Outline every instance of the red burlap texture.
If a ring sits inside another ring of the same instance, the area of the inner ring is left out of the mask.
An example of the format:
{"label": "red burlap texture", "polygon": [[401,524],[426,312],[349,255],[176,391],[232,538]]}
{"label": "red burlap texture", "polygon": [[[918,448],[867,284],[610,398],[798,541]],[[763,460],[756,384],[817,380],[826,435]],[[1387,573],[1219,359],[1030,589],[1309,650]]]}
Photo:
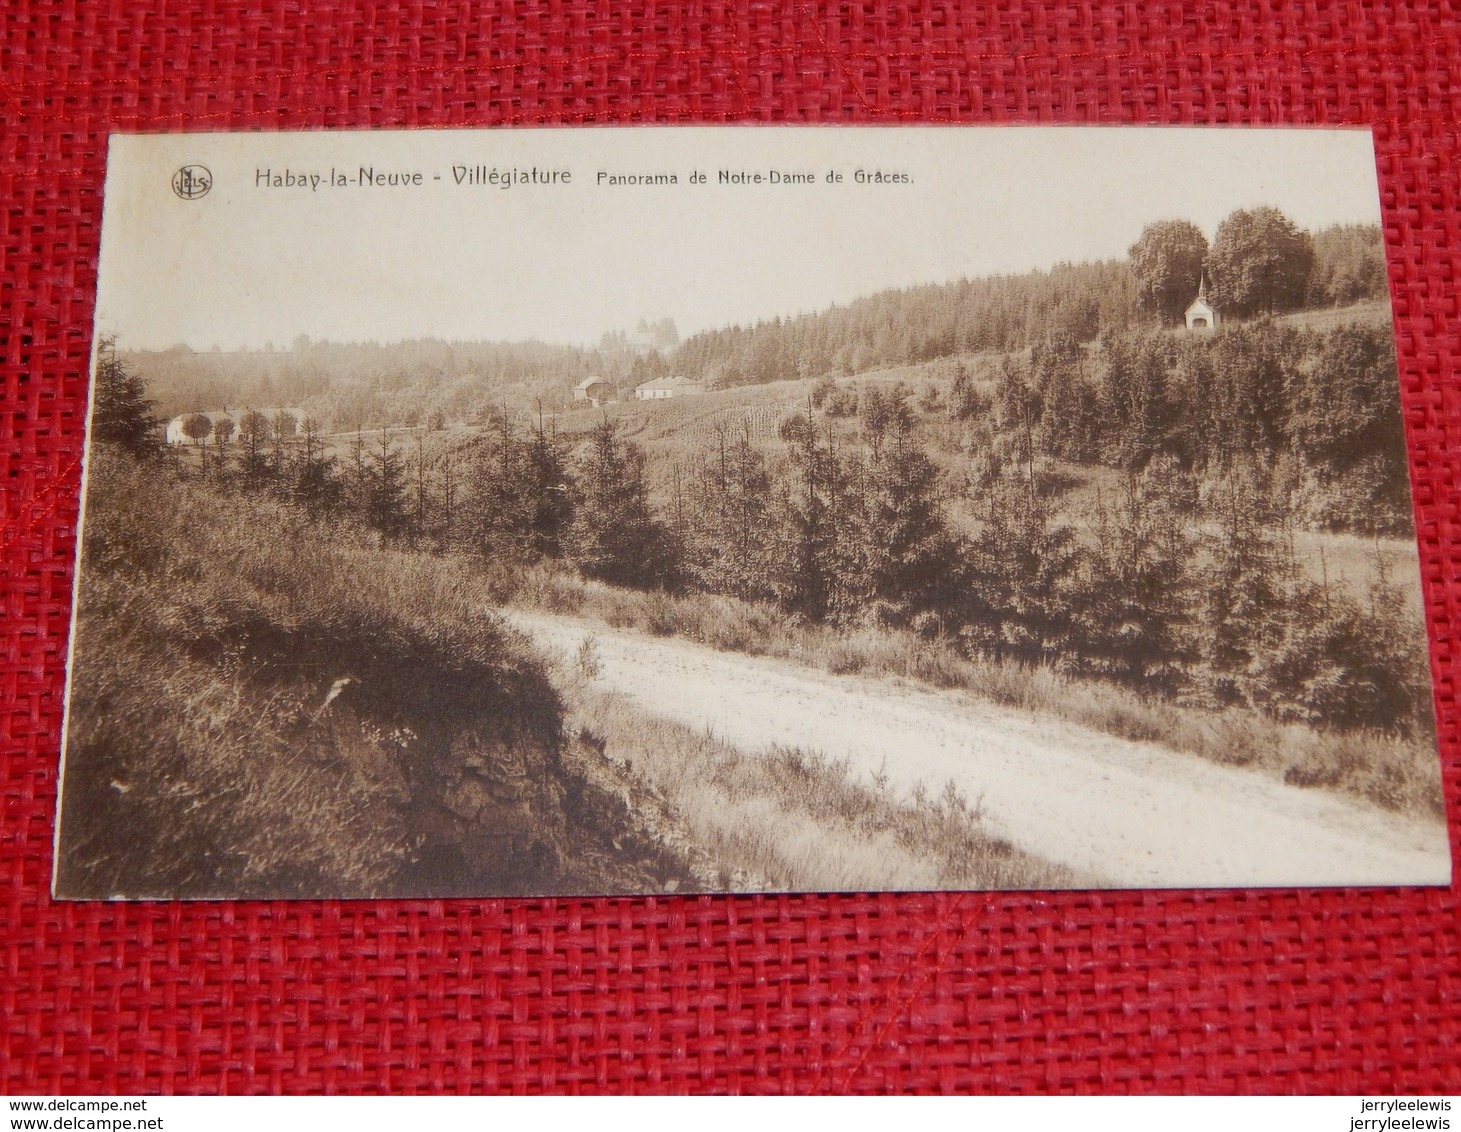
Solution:
{"label": "red burlap texture", "polygon": [[176,1091],[1410,1091],[1461,1090],[1461,927],[1452,890],[879,896],[379,903],[56,905],[47,898],[106,134],[110,131],[720,122],[1364,124],[1375,128],[1454,849],[1461,810],[1454,643],[1461,592],[1456,499],[1461,477],[1458,150],[1461,31],[1454,2],[1261,4],[1065,2],[696,4],[566,1],[429,6],[418,2],[259,3],[12,0],[0,9],[0,407],[4,656],[0,656],[0,1087],[13,1092]]}

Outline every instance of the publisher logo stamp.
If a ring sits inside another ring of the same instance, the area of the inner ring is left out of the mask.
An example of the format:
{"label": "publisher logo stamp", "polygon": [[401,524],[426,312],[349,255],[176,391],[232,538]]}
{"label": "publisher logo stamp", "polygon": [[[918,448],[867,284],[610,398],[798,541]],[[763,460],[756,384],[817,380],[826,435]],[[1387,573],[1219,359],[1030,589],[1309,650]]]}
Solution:
{"label": "publisher logo stamp", "polygon": [[213,177],[209,169],[205,166],[193,164],[183,166],[174,173],[171,183],[174,193],[183,200],[197,200],[206,195],[212,187]]}

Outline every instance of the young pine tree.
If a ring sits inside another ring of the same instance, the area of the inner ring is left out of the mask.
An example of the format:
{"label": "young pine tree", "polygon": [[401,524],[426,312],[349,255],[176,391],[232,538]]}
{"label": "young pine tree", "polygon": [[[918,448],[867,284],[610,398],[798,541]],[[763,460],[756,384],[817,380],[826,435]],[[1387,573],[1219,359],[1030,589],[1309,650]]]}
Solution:
{"label": "young pine tree", "polygon": [[651,589],[674,584],[678,565],[667,529],[655,519],[648,503],[643,454],[635,445],[618,437],[615,426],[606,420],[591,432],[587,449],[578,461],[573,518],[567,531],[566,556],[583,575],[635,589]]}
{"label": "young pine tree", "polygon": [[516,433],[506,415],[498,418],[495,430],[482,441],[473,458],[468,481],[468,495],[463,508],[469,539],[478,551],[488,557],[523,563],[563,556],[563,541],[572,516],[572,498],[561,446],[541,425],[526,438]]}
{"label": "young pine tree", "polygon": [[799,414],[784,421],[779,432],[788,449],[791,479],[783,495],[776,523],[779,572],[775,594],[782,607],[813,622],[854,620],[860,614],[863,595],[855,589],[861,573],[856,557],[862,543],[854,527],[859,510],[856,478],[838,459],[827,434],[806,414]]}
{"label": "young pine tree", "polygon": [[244,416],[241,422],[239,466],[238,471],[244,486],[250,490],[261,490],[270,485],[273,480],[277,470],[271,458],[270,439],[273,430],[269,421],[263,414],[251,411]]}
{"label": "young pine tree", "polygon": [[318,424],[313,417],[305,417],[300,430],[301,445],[290,467],[291,491],[293,498],[311,512],[318,513],[337,504],[341,495],[341,488],[335,473],[335,459],[326,455]]}
{"label": "young pine tree", "polygon": [[1196,537],[1184,512],[1186,474],[1180,469],[1166,464],[1152,466],[1143,474],[1129,472],[1117,501],[1098,500],[1095,515],[1097,547],[1091,559],[1083,649],[1096,671],[1145,688],[1158,688],[1172,694],[1184,686],[1191,657],[1190,615],[1196,572]]}
{"label": "young pine tree", "polygon": [[389,431],[381,428],[377,441],[369,447],[368,457],[363,464],[364,473],[362,501],[365,521],[387,541],[404,539],[411,529],[407,498],[407,473],[404,456],[394,448]]}
{"label": "young pine tree", "polygon": [[101,339],[98,345],[93,391],[93,412],[91,422],[91,435],[94,440],[119,447],[137,458],[152,459],[162,452],[158,436],[159,421],[150,412],[156,403],[146,397],[146,384],[117,355],[114,338]]}
{"label": "young pine tree", "polygon": [[912,416],[906,411],[892,414],[869,458],[862,479],[860,533],[863,541],[857,558],[863,572],[862,587],[869,601],[876,602],[882,619],[903,625],[922,612],[947,615],[960,591],[960,545],[945,521],[943,489],[938,470],[918,443]]}
{"label": "young pine tree", "polygon": [[1252,463],[1237,463],[1209,489],[1203,525],[1204,564],[1198,575],[1192,634],[1198,695],[1214,704],[1252,703],[1266,694],[1261,686],[1264,657],[1277,647],[1283,636],[1299,571],[1291,546],[1278,534],[1278,515],[1262,468]]}
{"label": "young pine tree", "polygon": [[982,528],[969,549],[967,605],[961,636],[969,648],[999,660],[1010,658],[1027,662],[1074,661],[1083,615],[1082,601],[1085,554],[1071,525],[1053,515],[1047,501],[1023,477],[999,477],[983,491]]}
{"label": "young pine tree", "polygon": [[686,567],[698,585],[713,592],[731,595],[747,600],[771,600],[775,595],[776,572],[773,551],[773,533],[768,518],[768,501],[772,496],[772,483],[762,455],[751,442],[747,426],[731,439],[724,430],[718,430],[713,452],[700,463],[688,486],[689,503],[684,524]]}

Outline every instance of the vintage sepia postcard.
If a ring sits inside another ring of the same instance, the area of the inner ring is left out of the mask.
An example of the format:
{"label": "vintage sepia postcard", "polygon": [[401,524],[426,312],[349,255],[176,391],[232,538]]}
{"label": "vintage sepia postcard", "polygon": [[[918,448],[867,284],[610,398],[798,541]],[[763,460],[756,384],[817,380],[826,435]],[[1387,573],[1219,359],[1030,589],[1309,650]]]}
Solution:
{"label": "vintage sepia postcard", "polygon": [[115,136],[110,145],[54,888],[65,899],[1448,884],[1451,877],[1372,141],[1364,130],[758,127]]}

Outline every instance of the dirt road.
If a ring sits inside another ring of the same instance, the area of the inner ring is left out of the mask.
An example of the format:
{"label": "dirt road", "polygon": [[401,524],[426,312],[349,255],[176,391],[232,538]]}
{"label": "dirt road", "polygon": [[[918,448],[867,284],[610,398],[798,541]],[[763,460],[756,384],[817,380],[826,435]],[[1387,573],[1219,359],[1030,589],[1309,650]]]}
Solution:
{"label": "dirt road", "polygon": [[751,752],[775,743],[798,746],[847,762],[865,780],[882,773],[897,791],[921,785],[936,794],[950,779],[970,802],[979,800],[991,828],[1022,848],[1122,887],[1447,884],[1450,876],[1449,838],[1442,823],[1401,818],[1325,793],[1289,787],[1257,773],[1218,766],[1188,755],[1109,737],[1059,720],[1040,718],[976,701],[967,694],[921,690],[886,681],[833,676],[778,660],[722,653],[683,640],[652,638],[549,615],[512,611],[508,618],[542,646],[571,654],[586,636],[596,637],[600,685],[629,696],[645,710],[702,729]]}

